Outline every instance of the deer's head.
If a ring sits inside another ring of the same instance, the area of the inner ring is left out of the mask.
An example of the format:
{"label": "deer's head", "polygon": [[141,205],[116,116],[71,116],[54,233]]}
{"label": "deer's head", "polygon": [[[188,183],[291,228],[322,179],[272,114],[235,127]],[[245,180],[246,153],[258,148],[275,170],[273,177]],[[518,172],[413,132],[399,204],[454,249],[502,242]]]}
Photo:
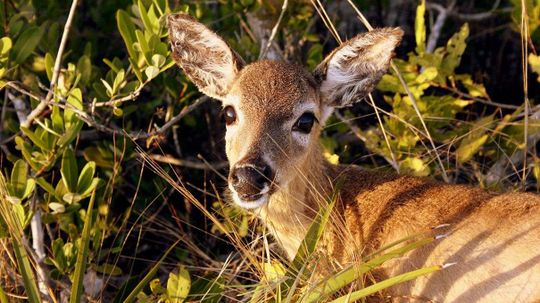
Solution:
{"label": "deer's head", "polygon": [[174,59],[201,92],[222,102],[224,119],[227,125],[226,138],[226,152],[230,165],[228,181],[235,202],[244,208],[256,208],[265,204],[271,195],[292,180],[298,172],[295,168],[304,162],[312,152],[318,151],[318,135],[334,108],[347,106],[362,99],[372,91],[387,69],[394,49],[401,39],[403,32],[398,28],[385,28],[358,35],[336,49],[311,73],[299,65],[274,61],[260,61],[246,65],[220,37],[193,18],[185,14],[173,14],[168,17],[169,34]]}

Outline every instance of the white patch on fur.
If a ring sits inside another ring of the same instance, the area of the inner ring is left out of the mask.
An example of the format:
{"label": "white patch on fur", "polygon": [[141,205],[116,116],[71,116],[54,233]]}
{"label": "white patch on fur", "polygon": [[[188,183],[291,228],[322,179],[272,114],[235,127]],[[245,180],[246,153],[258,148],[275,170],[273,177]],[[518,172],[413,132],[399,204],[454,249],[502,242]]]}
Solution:
{"label": "white patch on fur", "polygon": [[318,111],[317,110],[317,106],[314,102],[310,101],[309,102],[305,102],[298,104],[295,106],[293,111],[296,118],[297,120],[303,113],[307,112],[311,112],[314,113],[317,118]]}
{"label": "white patch on fur", "polygon": [[295,131],[292,132],[292,137],[295,142],[305,148],[306,147],[309,145],[310,134],[305,134]]}
{"label": "white patch on fur", "polygon": [[268,193],[269,189],[268,185],[265,186],[261,192],[262,196],[258,199],[254,201],[245,201],[240,198],[237,192],[236,192],[231,184],[229,184],[229,188],[232,194],[233,200],[237,205],[243,208],[248,209],[256,209],[261,207],[268,203],[269,199]]}

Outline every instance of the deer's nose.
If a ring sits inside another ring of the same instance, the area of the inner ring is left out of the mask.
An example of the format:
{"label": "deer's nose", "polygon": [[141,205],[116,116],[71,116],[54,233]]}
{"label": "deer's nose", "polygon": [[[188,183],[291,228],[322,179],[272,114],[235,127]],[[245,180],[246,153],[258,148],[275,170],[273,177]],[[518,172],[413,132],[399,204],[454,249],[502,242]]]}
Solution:
{"label": "deer's nose", "polygon": [[236,167],[232,170],[229,178],[232,186],[239,196],[244,200],[257,200],[263,193],[262,191],[268,188],[272,180],[272,175],[271,168],[266,165],[262,166],[242,165],[244,166]]}

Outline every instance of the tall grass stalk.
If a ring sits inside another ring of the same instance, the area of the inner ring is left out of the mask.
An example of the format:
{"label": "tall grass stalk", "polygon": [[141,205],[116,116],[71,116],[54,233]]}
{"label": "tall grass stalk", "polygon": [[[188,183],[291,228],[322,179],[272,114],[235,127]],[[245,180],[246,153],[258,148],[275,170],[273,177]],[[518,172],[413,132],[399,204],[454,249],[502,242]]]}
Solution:
{"label": "tall grass stalk", "polygon": [[95,196],[96,194],[95,189],[92,193],[86,214],[86,217],[81,237],[81,240],[77,255],[73,281],[70,298],[70,303],[77,303],[81,302],[81,298],[84,292],[83,289],[83,284],[84,276],[86,271],[87,263],[89,252],[90,232],[92,227],[93,215],[93,208],[95,201]]}
{"label": "tall grass stalk", "polygon": [[24,286],[28,297],[28,302],[33,303],[37,303],[41,302],[39,292],[31,262],[27,249],[27,241],[24,237],[23,231],[24,219],[24,211],[20,204],[12,204],[9,200],[4,176],[0,172],[0,215],[6,224],[13,249],[17,262],[18,270],[22,277]]}

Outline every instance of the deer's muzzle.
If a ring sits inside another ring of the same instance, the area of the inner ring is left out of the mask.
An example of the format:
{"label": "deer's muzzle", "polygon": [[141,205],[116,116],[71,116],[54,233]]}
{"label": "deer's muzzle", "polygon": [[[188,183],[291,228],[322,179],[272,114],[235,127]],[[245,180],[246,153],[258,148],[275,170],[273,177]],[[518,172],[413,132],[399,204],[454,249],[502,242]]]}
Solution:
{"label": "deer's muzzle", "polygon": [[260,198],[264,195],[268,193],[272,180],[272,170],[268,165],[258,166],[247,164],[237,165],[231,170],[229,177],[229,182],[234,190],[238,195],[238,197],[244,201],[254,201]]}

